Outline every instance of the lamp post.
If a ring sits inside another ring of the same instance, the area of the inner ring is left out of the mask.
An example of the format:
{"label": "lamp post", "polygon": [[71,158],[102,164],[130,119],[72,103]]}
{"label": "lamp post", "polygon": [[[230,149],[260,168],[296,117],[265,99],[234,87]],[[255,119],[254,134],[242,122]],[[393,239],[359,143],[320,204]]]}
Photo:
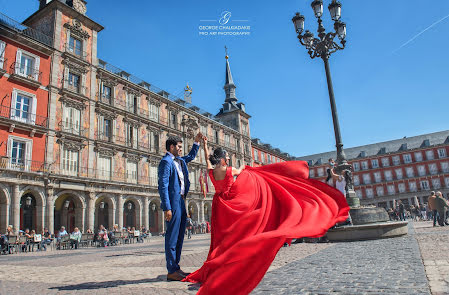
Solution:
{"label": "lamp post", "polygon": [[[325,68],[333,122],[337,152],[337,161],[336,172],[343,174],[346,182],[346,198],[351,208],[360,207],[360,202],[354,190],[352,175],[352,166],[348,163],[343,149],[343,145],[341,137],[339,124],[334,95],[328,59],[335,52],[345,48],[346,24],[340,20],[341,16],[341,3],[336,0],[332,0],[332,3],[328,7],[331,17],[334,22],[334,31],[327,34],[322,22],[323,8],[323,0],[314,0],[311,5],[318,22],[318,38],[315,37],[313,33],[308,30],[304,31],[304,25],[305,17],[298,13],[292,18],[299,41],[301,45],[305,46],[308,51],[309,56],[313,59],[319,57],[323,60]],[[337,36],[339,40],[339,44],[335,39]]]}

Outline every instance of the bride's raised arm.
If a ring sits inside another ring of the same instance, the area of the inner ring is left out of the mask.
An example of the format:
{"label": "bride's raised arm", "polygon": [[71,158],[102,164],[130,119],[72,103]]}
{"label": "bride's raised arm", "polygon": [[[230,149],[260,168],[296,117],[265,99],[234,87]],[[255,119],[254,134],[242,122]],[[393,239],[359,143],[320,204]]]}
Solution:
{"label": "bride's raised arm", "polygon": [[207,168],[208,170],[213,169],[213,165],[211,163],[209,159],[209,152],[207,143],[208,141],[206,136],[203,136],[203,142],[204,154],[207,165]]}
{"label": "bride's raised arm", "polygon": [[245,169],[245,165],[243,165],[239,168],[238,169],[233,167],[232,170],[232,176],[237,176]]}

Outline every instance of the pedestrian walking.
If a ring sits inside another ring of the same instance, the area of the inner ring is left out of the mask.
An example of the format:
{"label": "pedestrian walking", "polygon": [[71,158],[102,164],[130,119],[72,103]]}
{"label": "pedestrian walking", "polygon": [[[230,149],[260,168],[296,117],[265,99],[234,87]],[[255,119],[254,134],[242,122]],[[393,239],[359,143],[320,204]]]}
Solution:
{"label": "pedestrian walking", "polygon": [[435,227],[437,222],[438,214],[438,212],[436,206],[436,199],[435,192],[433,191],[431,191],[431,196],[429,196],[428,201],[428,206],[432,213],[433,219],[433,226]]}

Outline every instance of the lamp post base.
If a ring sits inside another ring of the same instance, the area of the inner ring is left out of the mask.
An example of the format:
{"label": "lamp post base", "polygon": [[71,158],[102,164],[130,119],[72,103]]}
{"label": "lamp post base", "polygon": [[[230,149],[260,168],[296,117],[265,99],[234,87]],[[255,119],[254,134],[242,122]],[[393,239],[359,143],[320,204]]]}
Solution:
{"label": "lamp post base", "polygon": [[360,206],[360,200],[357,196],[354,190],[348,190],[346,193],[346,199],[348,204],[351,209],[355,208],[359,208]]}

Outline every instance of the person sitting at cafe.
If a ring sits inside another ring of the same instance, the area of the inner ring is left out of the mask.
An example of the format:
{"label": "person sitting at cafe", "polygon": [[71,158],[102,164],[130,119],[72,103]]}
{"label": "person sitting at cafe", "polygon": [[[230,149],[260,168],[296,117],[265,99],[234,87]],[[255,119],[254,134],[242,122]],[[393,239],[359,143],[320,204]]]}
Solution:
{"label": "person sitting at cafe", "polygon": [[98,245],[100,246],[107,247],[108,242],[109,240],[108,236],[108,232],[107,231],[103,225],[100,225],[98,233],[98,240],[100,244]]}
{"label": "person sitting at cafe", "polygon": [[80,243],[82,235],[81,233],[78,228],[79,227],[75,227],[73,232],[70,235],[70,240],[71,248],[74,249],[72,248],[78,249],[79,241]]}
{"label": "person sitting at cafe", "polygon": [[48,230],[48,228],[44,228],[44,232],[43,230],[42,234],[41,249],[45,251],[47,250],[47,245],[50,245],[52,241],[51,234]]}
{"label": "person sitting at cafe", "polygon": [[15,236],[14,232],[13,227],[14,226],[10,225],[7,227],[6,234],[8,237],[8,238],[12,236]]}
{"label": "person sitting at cafe", "polygon": [[64,236],[68,234],[64,226],[61,226],[61,228],[58,233],[57,236],[57,241],[59,242],[62,238]]}

